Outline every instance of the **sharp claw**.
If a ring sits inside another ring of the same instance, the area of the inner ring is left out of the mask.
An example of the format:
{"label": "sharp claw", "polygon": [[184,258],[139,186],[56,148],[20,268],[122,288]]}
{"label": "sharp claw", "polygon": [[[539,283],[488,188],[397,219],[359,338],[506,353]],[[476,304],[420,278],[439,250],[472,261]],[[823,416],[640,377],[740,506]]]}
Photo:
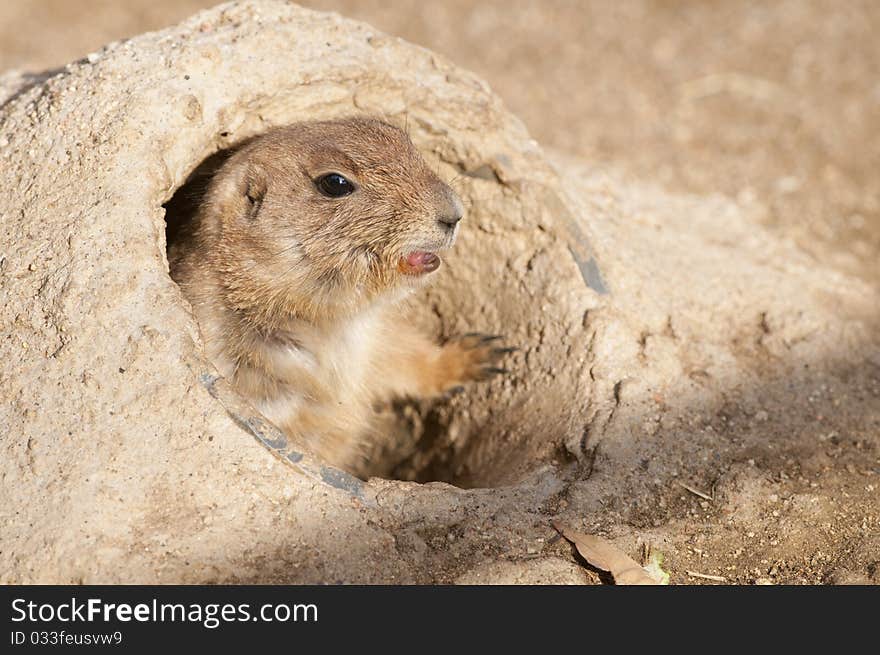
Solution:
{"label": "sharp claw", "polygon": [[488,367],[484,369],[484,373],[489,376],[499,375],[506,374],[509,372],[507,369],[495,367]]}
{"label": "sharp claw", "polygon": [[503,355],[519,351],[519,348],[513,347],[505,347],[503,348],[496,348],[492,350],[492,355]]}
{"label": "sharp claw", "polygon": [[499,335],[484,335],[480,340],[482,344],[490,343],[490,342],[502,339],[503,337]]}
{"label": "sharp claw", "polygon": [[447,390],[442,394],[442,398],[446,400],[450,400],[454,398],[463,392],[465,388],[462,386],[457,386]]}

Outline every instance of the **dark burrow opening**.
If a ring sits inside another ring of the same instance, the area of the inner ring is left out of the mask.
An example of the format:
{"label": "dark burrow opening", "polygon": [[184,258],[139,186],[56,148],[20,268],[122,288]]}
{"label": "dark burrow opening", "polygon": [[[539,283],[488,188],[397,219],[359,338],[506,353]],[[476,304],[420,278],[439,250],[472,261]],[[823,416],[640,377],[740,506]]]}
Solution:
{"label": "dark burrow opening", "polygon": [[220,150],[209,156],[194,168],[183,185],[178,188],[173,195],[163,206],[165,213],[165,219],[166,249],[171,249],[180,239],[192,221],[203,199],[209,184],[214,175],[236,150],[236,147]]}

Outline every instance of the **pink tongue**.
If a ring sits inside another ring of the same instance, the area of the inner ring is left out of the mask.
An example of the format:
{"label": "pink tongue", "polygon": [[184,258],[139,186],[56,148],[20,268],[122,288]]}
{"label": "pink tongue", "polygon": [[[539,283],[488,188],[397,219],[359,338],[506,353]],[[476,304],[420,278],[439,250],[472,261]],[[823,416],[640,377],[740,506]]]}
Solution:
{"label": "pink tongue", "polygon": [[418,275],[436,270],[440,264],[440,259],[436,254],[423,251],[415,251],[400,260],[399,268],[403,273],[411,275]]}

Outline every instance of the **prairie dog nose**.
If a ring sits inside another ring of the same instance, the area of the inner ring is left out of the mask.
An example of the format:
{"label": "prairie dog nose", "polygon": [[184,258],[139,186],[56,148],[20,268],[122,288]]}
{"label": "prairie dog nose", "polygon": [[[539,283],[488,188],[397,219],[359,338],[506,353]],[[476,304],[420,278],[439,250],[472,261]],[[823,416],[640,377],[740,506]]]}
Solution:
{"label": "prairie dog nose", "polygon": [[438,215],[438,220],[444,224],[453,227],[462,219],[464,211],[461,202],[455,194],[450,191],[446,195],[446,202],[444,207],[440,211]]}

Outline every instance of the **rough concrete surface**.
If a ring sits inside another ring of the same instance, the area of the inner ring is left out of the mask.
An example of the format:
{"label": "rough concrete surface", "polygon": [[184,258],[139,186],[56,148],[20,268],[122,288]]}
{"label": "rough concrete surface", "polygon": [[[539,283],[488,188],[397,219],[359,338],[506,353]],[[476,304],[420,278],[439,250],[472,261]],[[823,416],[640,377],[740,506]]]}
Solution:
{"label": "rough concrete surface", "polygon": [[[1,198],[0,297],[3,325],[0,420],[3,447],[0,576],[3,582],[593,582],[548,523],[553,516],[611,539],[634,555],[641,541],[663,551],[674,582],[693,582],[686,570],[722,575],[731,582],[877,582],[880,499],[880,359],[877,288],[862,278],[817,262],[790,240],[765,228],[764,207],[753,198],[674,192],[562,154],[549,159],[483,82],[439,56],[360,24],[275,1],[218,6],[175,27],[112,45],[47,76],[8,74],[0,80],[0,176],[9,192]],[[520,347],[508,377],[436,405],[405,406],[402,435],[376,454],[377,473],[433,484],[375,479],[362,483],[302,456],[231,392],[201,355],[197,327],[167,271],[163,205],[204,158],[274,124],[360,112],[378,114],[407,127],[417,145],[466,200],[468,221],[445,270],[419,300],[413,314],[440,337],[472,329],[502,333]]]}

